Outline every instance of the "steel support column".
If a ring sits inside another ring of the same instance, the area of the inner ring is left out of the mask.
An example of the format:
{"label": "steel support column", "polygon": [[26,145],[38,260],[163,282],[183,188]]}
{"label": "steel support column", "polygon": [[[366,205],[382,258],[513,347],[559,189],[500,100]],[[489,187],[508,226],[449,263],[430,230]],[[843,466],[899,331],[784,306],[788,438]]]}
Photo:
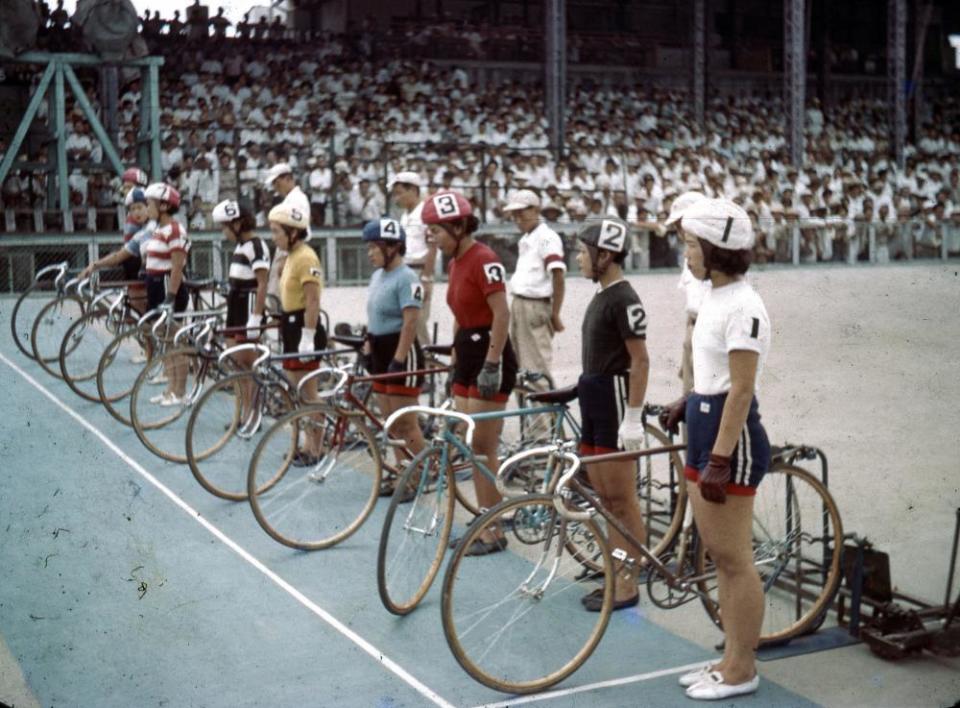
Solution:
{"label": "steel support column", "polygon": [[802,167],[805,154],[804,134],[805,122],[806,56],[804,49],[806,35],[805,30],[806,13],[804,0],[784,0],[784,87],[783,96],[786,125],[785,135],[790,163],[798,168]]}
{"label": "steel support column", "polygon": [[907,15],[906,0],[887,0],[887,57],[888,103],[890,110],[890,142],[895,163],[901,171],[904,167],[905,157],[904,153],[906,132],[906,36]]}
{"label": "steel support column", "polygon": [[706,57],[706,33],[705,8],[706,0],[693,0],[692,59],[693,57],[692,76],[692,96],[694,121],[701,131],[705,129]]}
{"label": "steel support column", "polygon": [[545,7],[545,88],[546,112],[550,145],[558,159],[563,156],[564,150],[566,87],[566,0],[546,0]]}

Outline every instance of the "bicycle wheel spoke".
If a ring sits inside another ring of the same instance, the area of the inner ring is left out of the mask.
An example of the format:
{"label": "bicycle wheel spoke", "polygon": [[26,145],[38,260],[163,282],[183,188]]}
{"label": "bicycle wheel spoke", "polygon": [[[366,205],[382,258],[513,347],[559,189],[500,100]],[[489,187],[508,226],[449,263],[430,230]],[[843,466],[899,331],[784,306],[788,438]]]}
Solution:
{"label": "bicycle wheel spoke", "polygon": [[[524,693],[541,690],[566,678],[586,660],[600,639],[608,621],[612,599],[609,589],[602,613],[586,612],[580,598],[597,588],[597,580],[585,580],[579,559],[571,552],[567,536],[567,522],[558,516],[549,495],[533,495],[504,502],[475,520],[449,564],[444,581],[442,613],[446,638],[460,664],[477,680],[497,690]],[[484,556],[470,556],[465,553],[475,539],[503,534],[508,542],[505,551]],[[599,562],[607,589],[612,587],[612,560],[604,541]],[[591,532],[597,536],[600,530],[594,527]]]}

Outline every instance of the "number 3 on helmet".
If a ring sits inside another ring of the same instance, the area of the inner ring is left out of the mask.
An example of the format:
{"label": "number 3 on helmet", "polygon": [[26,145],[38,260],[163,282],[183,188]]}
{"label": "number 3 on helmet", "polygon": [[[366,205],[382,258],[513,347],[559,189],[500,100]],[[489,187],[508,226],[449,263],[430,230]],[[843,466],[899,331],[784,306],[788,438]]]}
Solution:
{"label": "number 3 on helmet", "polygon": [[472,214],[472,208],[468,200],[459,193],[451,190],[445,190],[436,193],[427,198],[424,204],[422,212],[422,220],[425,225],[439,224],[459,221],[468,217]]}

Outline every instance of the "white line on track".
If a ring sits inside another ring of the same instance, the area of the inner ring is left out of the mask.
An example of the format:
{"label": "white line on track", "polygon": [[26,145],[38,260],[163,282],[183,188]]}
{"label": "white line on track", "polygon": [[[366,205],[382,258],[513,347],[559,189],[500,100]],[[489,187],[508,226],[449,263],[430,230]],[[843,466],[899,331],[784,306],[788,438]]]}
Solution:
{"label": "white line on track", "polygon": [[266,566],[249,552],[221,531],[127,454],[103,433],[33,378],[32,376],[0,353],[0,360],[90,432],[100,439],[104,445],[219,540],[287,593],[329,625],[356,645],[420,694],[436,705],[445,708],[455,708],[452,704],[417,679],[373,645],[307,597],[292,585]]}
{"label": "white line on track", "polygon": [[520,696],[501,702],[484,704],[475,708],[504,708],[558,698],[600,689],[609,688],[636,683],[692,670],[703,666],[705,662],[700,661],[691,664],[610,680],[526,696]]}

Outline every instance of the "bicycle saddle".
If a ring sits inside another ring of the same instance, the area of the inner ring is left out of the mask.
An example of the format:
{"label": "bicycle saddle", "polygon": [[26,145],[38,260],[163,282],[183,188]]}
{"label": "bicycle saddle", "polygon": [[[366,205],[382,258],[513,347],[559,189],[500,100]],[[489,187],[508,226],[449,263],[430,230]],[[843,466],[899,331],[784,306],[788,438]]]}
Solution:
{"label": "bicycle saddle", "polygon": [[360,351],[363,347],[366,337],[361,336],[340,335],[336,334],[330,337],[332,340]]}
{"label": "bicycle saddle", "polygon": [[184,279],[182,284],[191,290],[200,290],[207,289],[213,286],[216,282],[214,278],[206,278],[204,279]]}
{"label": "bicycle saddle", "polygon": [[426,353],[437,354],[443,356],[451,356],[453,349],[453,344],[447,344],[443,345],[436,344],[424,346],[422,349]]}
{"label": "bicycle saddle", "polygon": [[563,388],[549,391],[530,394],[527,396],[528,400],[549,404],[565,404],[575,400],[578,396],[577,384]]}

